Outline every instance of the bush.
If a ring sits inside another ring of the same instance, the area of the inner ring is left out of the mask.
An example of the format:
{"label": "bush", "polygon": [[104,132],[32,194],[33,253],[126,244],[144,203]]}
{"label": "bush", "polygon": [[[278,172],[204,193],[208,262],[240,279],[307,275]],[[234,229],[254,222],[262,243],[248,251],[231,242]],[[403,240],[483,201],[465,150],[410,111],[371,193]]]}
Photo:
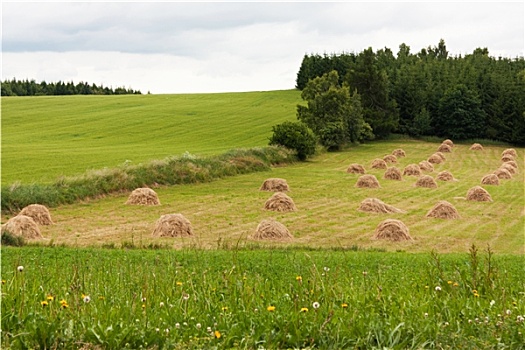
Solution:
{"label": "bush", "polygon": [[305,124],[298,122],[286,122],[272,127],[273,133],[269,143],[271,145],[280,145],[295,151],[299,160],[303,161],[315,153],[317,143],[317,139],[312,130],[308,128]]}
{"label": "bush", "polygon": [[1,245],[4,246],[13,246],[20,247],[25,245],[25,241],[23,237],[15,235],[7,231],[6,231],[1,234]]}

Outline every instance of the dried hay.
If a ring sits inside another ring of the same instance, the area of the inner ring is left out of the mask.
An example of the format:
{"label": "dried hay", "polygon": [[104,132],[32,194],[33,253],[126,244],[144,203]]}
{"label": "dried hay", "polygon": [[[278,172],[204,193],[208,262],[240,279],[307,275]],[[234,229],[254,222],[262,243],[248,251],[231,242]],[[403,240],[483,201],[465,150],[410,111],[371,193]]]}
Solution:
{"label": "dried hay", "polygon": [[392,152],[392,155],[396,156],[398,158],[402,157],[406,157],[406,154],[404,150],[402,149],[397,149]]}
{"label": "dried hay", "polygon": [[412,176],[420,176],[421,174],[421,170],[418,164],[409,164],[404,168],[403,175]]}
{"label": "dried hay", "polygon": [[506,169],[502,168],[500,168],[492,172],[500,179],[510,179],[512,178],[512,174]]}
{"label": "dried hay", "polygon": [[441,152],[440,151],[436,151],[438,152],[433,153],[439,156],[444,162],[446,159],[445,155]]}
{"label": "dried hay", "polygon": [[266,191],[283,192],[290,191],[289,185],[288,185],[286,180],[281,178],[267,178],[263,183],[260,188],[260,191]]}
{"label": "dried hay", "polygon": [[405,224],[402,221],[394,219],[387,219],[380,223],[377,227],[375,231],[374,239],[386,239],[392,241],[397,241],[412,240],[412,238],[409,234],[409,230]]}
{"label": "dried hay", "polygon": [[517,165],[516,161],[512,160],[510,161],[505,161],[504,164],[507,164],[515,168],[516,169],[518,169],[518,165]]}
{"label": "dried hay", "polygon": [[426,217],[438,218],[443,219],[459,219],[460,217],[459,213],[453,205],[447,201],[441,199],[426,215]]}
{"label": "dried hay", "polygon": [[156,192],[150,188],[145,187],[143,188],[138,188],[132,191],[125,204],[134,205],[160,205],[160,201]]}
{"label": "dried hay", "polygon": [[351,164],[347,169],[347,173],[361,174],[365,174],[365,170],[363,166],[359,164]]}
{"label": "dried hay", "polygon": [[18,215],[11,218],[6,223],[1,226],[1,233],[8,232],[13,235],[22,237],[25,239],[42,239],[43,237],[41,233],[38,225],[32,217],[24,215]]}
{"label": "dried hay", "polygon": [[253,239],[262,240],[289,240],[293,239],[293,236],[285,226],[279,222],[272,219],[263,219],[258,225],[255,233],[252,237]]}
{"label": "dried hay", "polygon": [[517,153],[515,149],[511,148],[507,149],[502,152],[502,156],[508,155],[509,156],[513,157],[513,158],[517,157]]}
{"label": "dried hay", "polygon": [[483,177],[481,181],[481,184],[486,185],[499,185],[499,179],[497,175],[493,174],[488,174]]}
{"label": "dried hay", "polygon": [[448,139],[445,140],[441,143],[447,145],[449,145],[447,146],[454,147],[454,144],[452,140]]}
{"label": "dried hay", "polygon": [[423,171],[433,172],[434,171],[434,167],[433,164],[428,161],[421,161],[419,164],[420,169]]}
{"label": "dried hay", "polygon": [[452,174],[448,171],[440,171],[437,176],[437,180],[444,181],[457,181]]}
{"label": "dried hay", "polygon": [[505,163],[503,163],[500,167],[500,169],[504,169],[508,171],[511,175],[515,175],[516,173],[516,167],[515,169],[512,165]]}
{"label": "dried hay", "polygon": [[396,167],[389,167],[385,172],[384,177],[386,179],[402,181],[402,175],[400,170]]}
{"label": "dried hay", "polygon": [[470,150],[483,150],[483,146],[482,145],[478,143],[473,143],[475,144],[471,145]]}
{"label": "dried hay", "polygon": [[358,178],[356,185],[356,187],[361,188],[379,188],[381,187],[377,179],[374,175],[363,175]]}
{"label": "dried hay", "polygon": [[362,201],[358,210],[363,212],[384,213],[404,213],[405,211],[399,209],[385,203],[379,199],[375,198],[367,198]]}
{"label": "dried hay", "polygon": [[452,146],[448,145],[449,144],[442,143],[438,148],[437,150],[438,152],[451,153],[452,151]]}
{"label": "dried hay", "polygon": [[37,204],[32,204],[25,207],[20,211],[18,215],[23,215],[31,217],[37,224],[42,225],[52,225],[53,223],[50,213],[47,207],[43,205]]}
{"label": "dried hay", "polygon": [[386,162],[384,163],[397,163],[397,157],[394,155],[387,155],[382,159]]}
{"label": "dried hay", "polygon": [[371,168],[376,169],[387,169],[387,165],[385,161],[382,159],[375,159],[371,164]]}
{"label": "dried hay", "polygon": [[438,186],[436,182],[432,176],[426,175],[422,175],[417,181],[415,185],[417,187],[433,188],[437,188]]}
{"label": "dried hay", "polygon": [[264,209],[272,211],[285,212],[296,211],[297,209],[295,204],[289,196],[281,192],[277,192],[273,195],[265,202]]}
{"label": "dried hay", "polygon": [[193,230],[190,221],[185,218],[182,214],[167,214],[162,216],[155,222],[155,227],[152,233],[153,237],[170,237],[189,236],[193,236]]}
{"label": "dried hay", "polygon": [[513,161],[516,159],[513,156],[509,155],[504,155],[501,157],[501,161],[504,162]]}
{"label": "dried hay", "polygon": [[487,201],[492,202],[492,199],[489,193],[485,189],[480,186],[476,186],[468,190],[466,199],[472,201]]}
{"label": "dried hay", "polygon": [[432,154],[428,159],[427,161],[432,164],[441,164],[443,161],[442,157],[436,154]]}

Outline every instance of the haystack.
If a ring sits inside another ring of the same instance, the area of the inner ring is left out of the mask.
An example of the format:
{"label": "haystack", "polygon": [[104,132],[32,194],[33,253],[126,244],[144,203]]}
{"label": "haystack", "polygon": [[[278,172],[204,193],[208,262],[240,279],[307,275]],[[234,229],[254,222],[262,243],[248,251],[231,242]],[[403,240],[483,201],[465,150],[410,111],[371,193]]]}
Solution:
{"label": "haystack", "polygon": [[470,150],[483,150],[483,146],[482,145],[478,143],[473,143],[475,144],[471,145]]}
{"label": "haystack", "polygon": [[500,167],[500,169],[504,169],[508,171],[511,175],[515,175],[516,173],[516,167],[515,169],[512,165],[505,163],[503,163]]}
{"label": "haystack", "polygon": [[295,204],[293,200],[289,196],[282,192],[277,192],[273,195],[265,202],[264,209],[272,211],[285,212],[296,211],[297,209]]}
{"label": "haystack", "polygon": [[504,164],[507,164],[515,168],[516,169],[518,169],[518,165],[517,165],[516,161],[512,160],[510,161],[505,161]]}
{"label": "haystack", "polygon": [[438,187],[436,182],[432,176],[426,175],[422,175],[417,181],[415,185],[417,187],[433,188],[437,188]]}
{"label": "haystack", "polygon": [[447,144],[443,143],[438,147],[437,151],[447,153],[451,153],[452,151],[452,146],[451,146]]}
{"label": "haystack", "polygon": [[359,211],[377,213],[404,213],[405,211],[399,209],[385,203],[379,199],[375,198],[367,198],[362,201],[358,209]]}
{"label": "haystack", "polygon": [[450,203],[448,201],[442,200],[441,200],[426,214],[426,218],[427,217],[446,219],[459,219],[460,217],[458,212],[454,206]]}
{"label": "haystack", "polygon": [[406,154],[404,150],[402,149],[397,149],[392,152],[392,155],[396,156],[398,158],[402,157],[406,157]]}
{"label": "haystack", "polygon": [[444,181],[457,181],[452,174],[448,171],[440,171],[437,176],[437,180]]}
{"label": "haystack", "polygon": [[134,205],[160,205],[160,201],[156,192],[150,188],[145,187],[143,188],[138,188],[132,191],[125,204]]}
{"label": "haystack", "polygon": [[1,233],[8,232],[13,235],[22,237],[25,239],[39,239],[43,238],[38,225],[32,217],[24,215],[18,215],[11,218],[6,223],[1,226]]}
{"label": "haystack", "polygon": [[264,191],[283,192],[290,191],[289,185],[288,185],[286,180],[281,178],[267,178],[263,183],[260,188],[260,191]]}
{"label": "haystack", "polygon": [[517,153],[515,149],[511,148],[507,149],[502,152],[502,156],[508,155],[514,158],[517,157]]}
{"label": "haystack", "polygon": [[384,177],[386,179],[402,181],[402,175],[400,170],[396,167],[389,167],[385,172]]}
{"label": "haystack", "polygon": [[347,169],[347,173],[361,174],[365,174],[365,170],[363,166],[359,164],[351,164]]}
{"label": "haystack", "polygon": [[516,159],[513,156],[509,155],[504,155],[501,157],[501,161],[504,162],[513,161]]}
{"label": "haystack", "polygon": [[421,170],[418,164],[409,164],[404,168],[403,175],[412,176],[420,176],[421,174]]}
{"label": "haystack", "polygon": [[454,144],[452,140],[448,139],[445,140],[441,143],[447,145],[449,145],[447,146],[454,147]]}
{"label": "haystack", "polygon": [[47,207],[43,205],[37,204],[32,204],[23,208],[18,215],[23,215],[31,217],[37,224],[42,225],[52,225],[53,223],[50,213]]}
{"label": "haystack", "polygon": [[192,236],[193,234],[193,230],[190,221],[185,218],[182,214],[167,214],[162,216],[155,222],[155,227],[152,234],[155,237],[169,237]]}
{"label": "haystack", "polygon": [[510,179],[512,178],[512,174],[506,169],[502,168],[500,168],[492,172],[500,179]]}
{"label": "haystack", "polygon": [[427,161],[432,164],[440,164],[444,161],[443,160],[440,156],[436,154],[432,154],[428,159]]}
{"label": "haystack", "polygon": [[397,157],[394,155],[387,155],[382,159],[386,162],[384,163],[397,163]]}
{"label": "haystack", "polygon": [[487,201],[492,202],[492,199],[489,193],[485,189],[480,186],[476,186],[468,190],[466,199],[472,201]]}
{"label": "haystack", "polygon": [[439,156],[444,162],[446,159],[445,155],[441,152],[439,151],[435,152],[434,154]]}
{"label": "haystack", "polygon": [[363,188],[380,188],[380,185],[377,179],[374,175],[363,175],[358,178],[356,185],[356,187]]}
{"label": "haystack", "polygon": [[387,165],[385,161],[382,159],[376,159],[372,162],[371,167],[371,168],[376,169],[387,169]]}
{"label": "haystack", "polygon": [[289,240],[293,239],[293,236],[285,226],[281,223],[272,219],[263,219],[259,224],[256,229],[255,233],[252,237],[253,239],[262,240]]}
{"label": "haystack", "polygon": [[394,219],[387,219],[378,225],[375,231],[374,239],[386,239],[392,241],[397,241],[412,240],[412,238],[409,234],[409,230],[405,224],[402,221]]}
{"label": "haystack", "polygon": [[434,167],[433,164],[427,161],[421,161],[419,164],[420,169],[423,171],[433,172],[434,171]]}
{"label": "haystack", "polygon": [[483,177],[481,181],[481,184],[486,185],[499,185],[499,179],[497,175],[493,174],[488,174]]}

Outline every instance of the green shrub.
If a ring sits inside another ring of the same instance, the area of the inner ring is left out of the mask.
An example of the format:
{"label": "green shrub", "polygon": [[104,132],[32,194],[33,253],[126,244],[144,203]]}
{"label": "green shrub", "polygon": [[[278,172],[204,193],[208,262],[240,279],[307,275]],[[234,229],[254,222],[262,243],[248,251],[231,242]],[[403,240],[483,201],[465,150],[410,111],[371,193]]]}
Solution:
{"label": "green shrub", "polygon": [[269,143],[271,145],[280,145],[295,151],[297,154],[298,159],[304,161],[310,156],[315,154],[317,140],[312,130],[307,127],[304,123],[298,122],[285,122],[272,127],[273,133]]}
{"label": "green shrub", "polygon": [[18,236],[11,233],[7,231],[4,231],[1,235],[1,245],[10,246],[15,246],[20,247],[25,245],[26,244],[24,239],[22,236]]}

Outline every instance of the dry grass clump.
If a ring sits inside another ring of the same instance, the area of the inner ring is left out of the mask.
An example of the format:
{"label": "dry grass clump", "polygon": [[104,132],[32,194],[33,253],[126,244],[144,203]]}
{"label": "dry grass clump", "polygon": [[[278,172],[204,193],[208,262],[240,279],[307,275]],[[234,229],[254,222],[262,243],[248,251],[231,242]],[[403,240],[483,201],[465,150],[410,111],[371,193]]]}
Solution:
{"label": "dry grass clump", "polygon": [[513,161],[516,159],[513,156],[509,155],[504,155],[501,157],[501,161],[504,162]]}
{"label": "dry grass clump", "polygon": [[371,164],[371,168],[376,169],[386,169],[387,167],[387,166],[386,162],[382,159],[374,159]]}
{"label": "dry grass clump", "polygon": [[500,168],[492,172],[500,179],[510,179],[512,178],[512,174],[506,169],[502,168]]}
{"label": "dry grass clump", "polygon": [[381,213],[404,213],[405,211],[399,209],[385,203],[379,199],[375,198],[367,198],[362,201],[358,209],[360,211],[366,212]]}
{"label": "dry grass clump", "polygon": [[18,215],[11,218],[6,223],[1,226],[1,233],[8,232],[13,235],[22,237],[25,239],[39,239],[43,238],[38,225],[32,217],[24,215]]}
{"label": "dry grass clump", "polygon": [[160,201],[158,196],[156,192],[150,188],[145,187],[143,188],[138,188],[132,191],[125,204],[134,205],[160,205]]}
{"label": "dry grass clump", "polygon": [[37,204],[32,204],[23,208],[18,215],[24,215],[32,218],[37,224],[42,225],[52,225],[53,223],[50,213],[47,207],[43,205]]}
{"label": "dry grass clump", "polygon": [[185,218],[182,214],[169,214],[163,215],[156,221],[154,229],[152,235],[155,237],[169,237],[192,236],[193,232],[192,226],[189,220]]}
{"label": "dry grass clump", "polygon": [[422,175],[417,181],[415,185],[417,187],[433,188],[437,188],[438,186],[435,180],[432,176],[426,175]]}
{"label": "dry grass clump", "polygon": [[356,187],[361,188],[380,188],[380,185],[377,179],[374,175],[363,175],[358,178],[356,185]]}
{"label": "dry grass clump", "polygon": [[447,146],[454,147],[454,144],[452,140],[448,139],[447,139],[443,141],[442,140],[442,144],[449,145]]}
{"label": "dry grass clump", "polygon": [[446,219],[459,219],[460,217],[459,213],[453,205],[447,201],[443,200],[440,200],[426,215],[426,217],[428,217]]}
{"label": "dry grass clump", "polygon": [[413,240],[409,233],[409,229],[402,221],[394,219],[387,219],[380,223],[377,227],[375,231],[374,239],[386,239],[392,241],[396,241]]}
{"label": "dry grass clump", "polygon": [[476,186],[468,190],[466,199],[472,201],[481,201],[486,202],[484,201],[492,202],[492,199],[489,193],[485,189],[480,186]]}
{"label": "dry grass clump", "polygon": [[428,161],[421,161],[419,164],[420,169],[423,171],[433,172],[434,171],[434,167],[433,164]]}
{"label": "dry grass clump", "polygon": [[512,165],[505,163],[503,163],[500,167],[500,169],[504,169],[508,171],[511,175],[515,175],[516,173],[516,167],[515,169]]}
{"label": "dry grass clump", "polygon": [[482,145],[478,143],[473,143],[475,144],[471,145],[470,150],[483,150],[483,146]]}
{"label": "dry grass clump", "polygon": [[517,157],[517,153],[515,149],[511,148],[507,149],[502,152],[502,157],[507,155],[513,157],[513,158]]}
{"label": "dry grass clump", "polygon": [[396,167],[389,167],[385,172],[384,177],[386,179],[402,181],[402,175],[400,170]]}
{"label": "dry grass clump", "polygon": [[432,164],[441,164],[443,162],[443,158],[438,155],[439,154],[432,154],[428,159],[427,161]]}
{"label": "dry grass clump", "polygon": [[402,157],[406,157],[406,154],[404,150],[402,149],[397,149],[392,152],[392,155],[396,156],[398,158]]}
{"label": "dry grass clump", "polygon": [[283,192],[290,191],[289,185],[288,184],[286,180],[281,178],[267,178],[263,183],[260,188],[260,191],[266,191]]}
{"label": "dry grass clump", "polygon": [[295,204],[293,200],[289,196],[281,192],[277,192],[273,195],[265,202],[264,209],[272,211],[285,212],[296,211],[297,209]]}
{"label": "dry grass clump", "polygon": [[420,176],[421,174],[421,170],[418,164],[409,164],[404,168],[403,175],[412,176]]}
{"label": "dry grass clump", "polygon": [[437,180],[446,181],[457,181],[452,174],[448,171],[440,171],[437,176]]}
{"label": "dry grass clump", "polygon": [[386,162],[384,163],[397,163],[397,157],[394,155],[387,155],[382,159]]}
{"label": "dry grass clump", "polygon": [[365,170],[363,166],[359,164],[351,164],[347,169],[347,173],[361,174],[365,174]]}
{"label": "dry grass clump", "polygon": [[499,185],[499,179],[497,175],[493,174],[488,174],[483,177],[481,181],[481,184],[486,185]]}
{"label": "dry grass clump", "polygon": [[272,219],[263,219],[258,225],[255,233],[251,238],[258,240],[289,240],[293,239],[293,236],[286,227],[281,223]]}
{"label": "dry grass clump", "polygon": [[452,151],[452,146],[448,145],[449,144],[442,143],[438,148],[437,152],[451,153]]}

